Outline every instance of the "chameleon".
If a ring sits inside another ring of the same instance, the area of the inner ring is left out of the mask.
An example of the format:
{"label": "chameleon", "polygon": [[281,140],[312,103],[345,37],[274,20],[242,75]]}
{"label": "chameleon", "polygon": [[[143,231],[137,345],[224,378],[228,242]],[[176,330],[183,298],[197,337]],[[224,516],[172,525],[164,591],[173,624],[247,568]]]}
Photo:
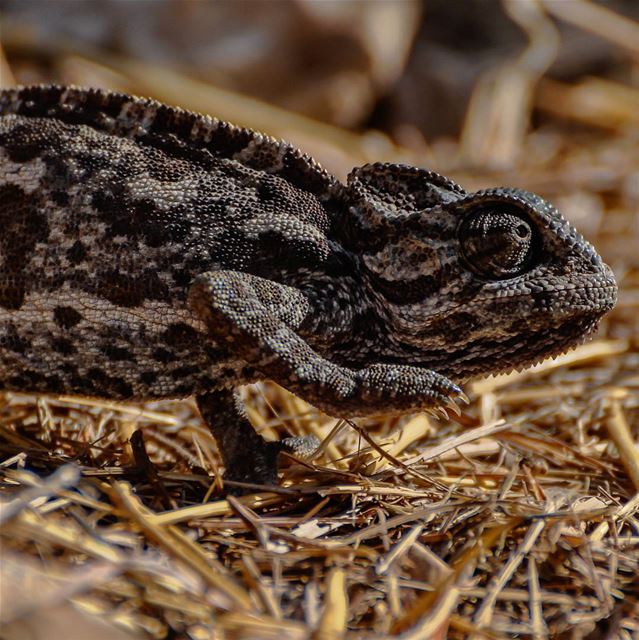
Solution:
{"label": "chameleon", "polygon": [[457,408],[465,396],[460,386],[470,378],[520,369],[573,348],[596,330],[600,318],[614,306],[618,288],[612,271],[593,248],[549,202],[518,188],[492,188],[471,192],[432,170],[392,163],[372,163],[354,168],[342,182],[292,145],[261,133],[156,101],[101,89],[43,85],[4,89],[0,93],[0,388],[46,394],[75,394],[119,400],[139,400],[193,397],[220,450],[227,479],[241,483],[276,484],[280,451],[306,451],[315,442],[294,437],[268,443],[252,427],[238,392],[241,386],[269,378],[332,417],[353,417]]}

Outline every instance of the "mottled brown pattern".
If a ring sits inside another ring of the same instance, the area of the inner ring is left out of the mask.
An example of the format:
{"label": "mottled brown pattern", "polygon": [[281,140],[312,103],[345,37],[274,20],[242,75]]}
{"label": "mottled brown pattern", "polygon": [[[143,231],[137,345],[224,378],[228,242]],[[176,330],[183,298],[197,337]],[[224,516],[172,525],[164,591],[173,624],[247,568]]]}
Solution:
{"label": "mottled brown pattern", "polygon": [[267,445],[250,431],[235,391],[239,385],[269,377],[333,416],[352,416],[421,410],[454,403],[462,394],[457,384],[470,377],[521,367],[574,346],[595,328],[600,317],[615,304],[616,284],[609,267],[553,207],[534,194],[504,187],[471,194],[444,176],[418,168],[378,163],[354,169],[344,185],[308,157],[284,142],[210,118],[140,98],[92,89],[40,86],[0,92],[0,380],[7,389],[87,394],[119,399],[196,395],[204,416],[219,441],[231,478],[273,482],[278,445]]}
{"label": "mottled brown pattern", "polygon": [[0,306],[10,309],[19,309],[23,303],[32,277],[41,275],[37,268],[32,272],[25,268],[37,243],[46,241],[49,233],[47,218],[42,210],[42,203],[36,194],[28,195],[20,187],[10,184],[1,184],[0,192],[0,272],[5,274],[0,283]]}

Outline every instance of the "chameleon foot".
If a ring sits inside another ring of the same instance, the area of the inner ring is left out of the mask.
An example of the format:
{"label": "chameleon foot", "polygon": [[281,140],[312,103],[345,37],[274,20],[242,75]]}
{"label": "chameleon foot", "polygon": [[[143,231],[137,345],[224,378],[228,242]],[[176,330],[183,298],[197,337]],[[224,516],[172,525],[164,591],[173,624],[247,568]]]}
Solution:
{"label": "chameleon foot", "polygon": [[302,459],[310,458],[320,445],[320,440],[315,436],[311,435],[309,436],[288,437],[283,439],[279,442],[283,451],[291,454]]}

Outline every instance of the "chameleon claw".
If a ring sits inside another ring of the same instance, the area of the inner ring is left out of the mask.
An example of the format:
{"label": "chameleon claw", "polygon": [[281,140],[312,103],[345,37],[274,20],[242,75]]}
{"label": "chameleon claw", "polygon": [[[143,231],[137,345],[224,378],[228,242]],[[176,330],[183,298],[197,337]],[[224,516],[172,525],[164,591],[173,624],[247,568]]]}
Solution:
{"label": "chameleon claw", "polygon": [[456,414],[457,416],[461,416],[462,414],[460,407],[456,404],[454,400],[450,399],[448,399],[446,403],[446,406]]}

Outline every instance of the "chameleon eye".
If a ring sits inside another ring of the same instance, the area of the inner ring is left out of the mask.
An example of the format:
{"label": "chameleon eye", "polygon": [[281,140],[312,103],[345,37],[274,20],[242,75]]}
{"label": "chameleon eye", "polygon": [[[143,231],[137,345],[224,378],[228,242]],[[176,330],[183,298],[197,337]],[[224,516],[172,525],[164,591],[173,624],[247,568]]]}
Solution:
{"label": "chameleon eye", "polygon": [[533,254],[533,228],[526,219],[516,214],[483,209],[469,214],[462,222],[459,229],[459,238],[463,255],[469,269],[478,275],[490,279],[505,279],[517,276],[524,272],[529,265]]}

